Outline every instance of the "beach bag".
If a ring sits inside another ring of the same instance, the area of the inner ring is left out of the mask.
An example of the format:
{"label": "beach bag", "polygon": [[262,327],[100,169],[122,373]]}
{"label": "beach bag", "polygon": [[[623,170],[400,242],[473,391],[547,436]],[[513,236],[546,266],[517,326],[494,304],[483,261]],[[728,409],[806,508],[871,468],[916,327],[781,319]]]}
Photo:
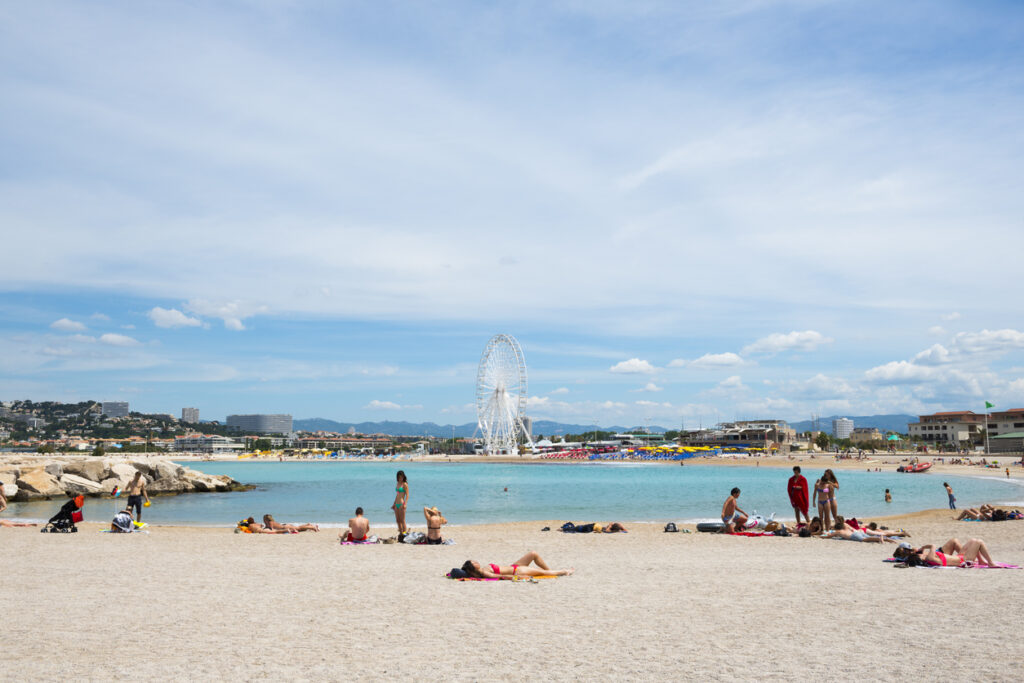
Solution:
{"label": "beach bag", "polygon": [[83,514],[81,510],[77,510],[71,513],[71,519],[72,523],[79,523],[83,521]]}
{"label": "beach bag", "polygon": [[670,522],[665,525],[664,531],[667,532],[678,532],[678,530],[674,522]]}
{"label": "beach bag", "polygon": [[574,533],[576,529],[575,524],[571,522],[567,522],[559,529],[565,533]]}
{"label": "beach bag", "polygon": [[448,575],[452,579],[465,579],[470,577],[463,569],[459,568],[452,568]]}
{"label": "beach bag", "polygon": [[406,534],[402,542],[406,544],[417,544],[422,543],[425,538],[424,534],[420,532],[411,532]]}

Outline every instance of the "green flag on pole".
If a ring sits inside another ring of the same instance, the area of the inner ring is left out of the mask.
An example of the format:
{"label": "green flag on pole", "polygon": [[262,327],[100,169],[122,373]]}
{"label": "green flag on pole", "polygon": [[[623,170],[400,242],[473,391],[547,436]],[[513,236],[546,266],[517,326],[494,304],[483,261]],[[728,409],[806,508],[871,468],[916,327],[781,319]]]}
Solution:
{"label": "green flag on pole", "polygon": [[985,401],[985,405],[986,409],[994,407],[994,404],[991,403],[987,401]]}

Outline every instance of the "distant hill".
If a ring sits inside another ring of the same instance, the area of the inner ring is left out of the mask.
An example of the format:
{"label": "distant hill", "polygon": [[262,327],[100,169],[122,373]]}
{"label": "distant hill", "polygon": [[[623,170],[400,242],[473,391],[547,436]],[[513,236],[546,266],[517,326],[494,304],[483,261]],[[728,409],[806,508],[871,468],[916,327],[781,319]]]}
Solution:
{"label": "distant hill", "polygon": [[[475,423],[439,425],[431,422],[415,423],[400,421],[366,422],[356,423],[340,422],[323,418],[308,418],[293,420],[293,429],[301,431],[327,431],[345,433],[351,428],[362,434],[386,434],[394,436],[430,436],[450,439],[453,435],[458,438],[472,438],[478,429]],[[638,429],[639,427],[584,425],[568,424],[545,420],[538,420],[533,423],[533,435],[581,434],[597,430],[622,432]],[[667,429],[653,425],[648,428],[653,433],[663,433]]]}
{"label": "distant hill", "polygon": [[[830,433],[832,429],[832,420],[845,417],[853,421],[855,427],[873,427],[882,432],[891,431],[902,433],[907,433],[909,423],[918,421],[918,417],[904,414],[896,414],[892,415],[855,416],[845,415],[837,415],[819,418],[819,429]],[[811,419],[797,422],[789,422],[790,426],[798,432],[810,431],[813,427]]]}

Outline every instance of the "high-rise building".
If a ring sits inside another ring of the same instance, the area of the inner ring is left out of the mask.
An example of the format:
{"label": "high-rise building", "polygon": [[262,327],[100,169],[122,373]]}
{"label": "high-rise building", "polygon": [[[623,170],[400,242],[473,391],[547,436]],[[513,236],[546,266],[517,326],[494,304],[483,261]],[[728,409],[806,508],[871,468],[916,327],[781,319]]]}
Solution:
{"label": "high-rise building", "polygon": [[199,423],[199,409],[192,407],[184,407],[181,412],[181,421],[186,423],[195,424]]}
{"label": "high-rise building", "polygon": [[833,420],[832,425],[833,436],[838,439],[845,439],[850,438],[854,428],[854,422],[847,418],[840,418]]}
{"label": "high-rise building", "polygon": [[129,402],[102,402],[102,414],[106,415],[108,418],[127,417],[129,414]]}
{"label": "high-rise building", "polygon": [[276,414],[270,415],[257,414],[253,415],[227,415],[227,428],[238,431],[264,433],[276,433],[287,434],[292,432],[292,416],[287,414]]}

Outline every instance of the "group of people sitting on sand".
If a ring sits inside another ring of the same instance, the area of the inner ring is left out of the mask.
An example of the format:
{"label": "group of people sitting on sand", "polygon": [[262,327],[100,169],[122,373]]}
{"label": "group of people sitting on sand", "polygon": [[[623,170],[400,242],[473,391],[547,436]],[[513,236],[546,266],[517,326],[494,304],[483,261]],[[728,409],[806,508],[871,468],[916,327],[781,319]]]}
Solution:
{"label": "group of people sitting on sand", "polygon": [[241,532],[248,533],[271,534],[292,534],[307,531],[319,532],[319,525],[313,523],[297,524],[281,523],[275,520],[272,515],[266,513],[263,517],[263,524],[256,522],[254,517],[250,517],[238,523],[238,528]]}
{"label": "group of people sitting on sand", "polygon": [[[356,507],[355,516],[348,520],[348,526],[342,529],[339,534],[339,540],[343,543],[364,543],[373,542],[369,533],[370,527],[370,521],[364,515],[363,507]],[[423,511],[426,523],[427,531],[423,541],[426,545],[441,545],[445,542],[441,533],[442,528],[448,521],[436,506],[424,506]],[[402,543],[409,531],[399,533],[397,540]]]}

